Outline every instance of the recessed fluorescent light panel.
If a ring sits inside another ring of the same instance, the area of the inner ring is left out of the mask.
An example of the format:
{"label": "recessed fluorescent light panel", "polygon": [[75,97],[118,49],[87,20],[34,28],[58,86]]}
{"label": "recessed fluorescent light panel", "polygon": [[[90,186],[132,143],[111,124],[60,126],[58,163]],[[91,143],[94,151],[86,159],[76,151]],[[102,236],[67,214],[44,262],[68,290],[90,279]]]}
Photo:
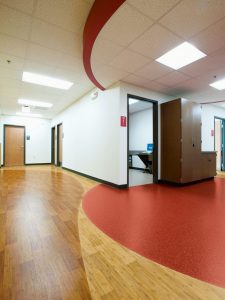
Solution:
{"label": "recessed fluorescent light panel", "polygon": [[131,105],[139,101],[134,99],[129,99],[129,105]]}
{"label": "recessed fluorescent light panel", "polygon": [[28,106],[39,107],[49,108],[53,106],[53,104],[51,103],[39,101],[37,101],[26,99],[18,99],[18,103],[22,105]]}
{"label": "recessed fluorescent light panel", "polygon": [[50,77],[44,75],[27,72],[23,72],[22,80],[25,82],[27,82],[45,86],[61,89],[66,90],[67,90],[74,84],[71,82],[67,81],[56,78]]}
{"label": "recessed fluorescent light panel", "polygon": [[209,85],[219,90],[224,90],[225,88],[225,79],[221,79],[223,80],[220,80],[210,84]]}
{"label": "recessed fluorescent light panel", "polygon": [[27,113],[20,112],[15,113],[20,116],[29,117],[40,117],[43,115],[39,114]]}
{"label": "recessed fluorescent light panel", "polygon": [[206,56],[206,54],[202,52],[188,42],[184,42],[178,46],[168,52],[162,56],[156,59],[156,61],[169,67],[176,70],[181,68],[202,58]]}

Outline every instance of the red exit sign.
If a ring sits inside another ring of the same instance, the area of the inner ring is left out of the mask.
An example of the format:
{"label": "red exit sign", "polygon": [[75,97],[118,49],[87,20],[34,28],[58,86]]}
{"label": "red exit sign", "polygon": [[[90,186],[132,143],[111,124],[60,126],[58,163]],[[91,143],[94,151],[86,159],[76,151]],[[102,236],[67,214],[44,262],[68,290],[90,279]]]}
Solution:
{"label": "red exit sign", "polygon": [[127,116],[121,116],[120,119],[120,126],[122,127],[126,127],[126,122],[127,124],[126,119],[127,121],[126,117]]}

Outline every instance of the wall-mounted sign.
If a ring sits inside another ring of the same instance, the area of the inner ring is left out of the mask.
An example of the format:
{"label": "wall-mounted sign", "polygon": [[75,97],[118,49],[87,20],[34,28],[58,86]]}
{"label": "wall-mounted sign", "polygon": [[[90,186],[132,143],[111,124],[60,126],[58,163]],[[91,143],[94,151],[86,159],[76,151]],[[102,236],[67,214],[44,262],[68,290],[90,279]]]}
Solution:
{"label": "wall-mounted sign", "polygon": [[120,119],[120,126],[122,127],[126,127],[126,116],[121,116]]}
{"label": "wall-mounted sign", "polygon": [[26,140],[30,140],[30,135],[27,135],[26,138]]}
{"label": "wall-mounted sign", "polygon": [[214,135],[214,130],[212,128],[211,133],[212,138]]}

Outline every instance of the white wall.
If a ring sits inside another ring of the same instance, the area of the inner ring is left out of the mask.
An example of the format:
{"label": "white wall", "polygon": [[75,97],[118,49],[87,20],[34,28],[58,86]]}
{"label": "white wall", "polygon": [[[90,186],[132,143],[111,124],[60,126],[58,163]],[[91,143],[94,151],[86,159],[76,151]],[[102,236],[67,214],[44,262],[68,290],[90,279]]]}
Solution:
{"label": "white wall", "polygon": [[171,99],[170,97],[141,88],[130,85],[125,83],[119,82],[105,91],[99,91],[98,99],[92,100],[90,96],[94,90],[84,96],[60,114],[55,117],[52,122],[52,127],[63,122],[63,132],[64,136],[63,141],[63,167],[119,185],[127,184],[127,127],[120,127],[120,116],[127,116],[127,93],[159,101],[165,101]]}
{"label": "white wall", "polygon": [[119,117],[120,103],[120,91],[119,84],[116,84],[104,92],[100,90],[97,99],[92,100],[89,93],[76,102],[55,118],[52,120],[52,126],[63,123],[63,132],[64,136],[63,141],[63,167],[71,169],[94,177],[117,184],[120,184],[119,177],[119,145],[120,121]]}
{"label": "white wall", "polygon": [[214,151],[214,136],[211,135],[211,130],[214,130],[214,117],[220,117],[225,119],[225,109],[223,108],[218,107],[214,105],[210,105],[206,104],[208,105],[202,105],[202,150],[205,151]]}
{"label": "white wall", "polygon": [[[26,140],[25,144],[26,150],[25,163],[29,164],[42,163],[51,163],[51,121],[46,119],[35,118],[31,118],[16,116],[10,116],[2,115],[0,118],[0,142],[3,146],[3,135],[4,125],[18,125],[25,126],[26,130],[26,135],[30,135],[30,140]],[[2,147],[2,163],[3,161],[3,151],[4,147]]]}
{"label": "white wall", "polygon": [[[153,110],[152,108],[136,112],[129,115],[129,150],[138,150],[147,151],[147,144],[149,143],[153,143]],[[132,160],[133,166],[133,167],[144,168],[145,168],[145,166],[138,156],[133,156]]]}

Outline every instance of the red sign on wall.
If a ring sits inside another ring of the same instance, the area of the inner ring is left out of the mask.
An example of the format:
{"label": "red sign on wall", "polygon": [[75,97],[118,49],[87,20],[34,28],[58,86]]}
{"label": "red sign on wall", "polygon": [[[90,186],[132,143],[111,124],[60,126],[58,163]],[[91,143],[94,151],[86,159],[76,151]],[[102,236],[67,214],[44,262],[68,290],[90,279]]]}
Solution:
{"label": "red sign on wall", "polygon": [[120,126],[122,127],[126,127],[126,116],[121,116],[120,119]]}

